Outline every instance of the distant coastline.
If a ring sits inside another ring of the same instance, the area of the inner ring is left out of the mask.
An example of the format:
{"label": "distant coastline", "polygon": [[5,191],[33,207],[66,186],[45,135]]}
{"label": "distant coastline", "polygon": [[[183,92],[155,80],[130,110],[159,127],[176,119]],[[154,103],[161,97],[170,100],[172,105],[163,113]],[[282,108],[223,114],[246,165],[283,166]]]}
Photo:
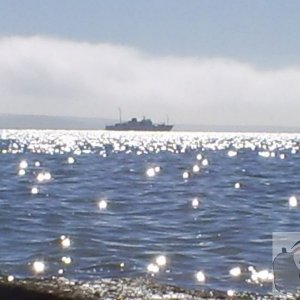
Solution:
{"label": "distant coastline", "polygon": [[[35,115],[0,114],[0,129],[54,129],[77,130],[104,130],[106,125],[117,122],[115,119],[93,118],[86,118],[66,116],[57,116]],[[175,124],[173,131],[212,132],[253,132],[288,133],[300,133],[300,128],[295,127],[275,126],[240,126],[228,125],[220,126],[222,125],[188,124]]]}

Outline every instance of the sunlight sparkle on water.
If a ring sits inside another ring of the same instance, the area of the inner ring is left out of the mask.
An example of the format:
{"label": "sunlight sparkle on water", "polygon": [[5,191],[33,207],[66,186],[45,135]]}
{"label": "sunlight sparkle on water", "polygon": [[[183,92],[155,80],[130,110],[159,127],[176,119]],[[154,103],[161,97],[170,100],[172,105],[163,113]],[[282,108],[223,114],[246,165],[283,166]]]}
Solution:
{"label": "sunlight sparkle on water", "polygon": [[106,200],[103,199],[98,202],[98,206],[100,210],[105,210],[107,208],[107,204],[108,205]]}
{"label": "sunlight sparkle on water", "polygon": [[156,173],[154,168],[148,168],[146,171],[146,175],[149,177],[153,177],[157,174]]}
{"label": "sunlight sparkle on water", "polygon": [[291,151],[291,154],[296,154],[297,152],[297,151],[294,147]]}
{"label": "sunlight sparkle on water", "polygon": [[[46,174],[42,172],[38,173],[38,174],[36,178],[38,182],[44,182],[42,181],[46,180]],[[51,177],[51,174],[50,177],[49,179],[49,176],[48,175],[49,180]]]}
{"label": "sunlight sparkle on water", "polygon": [[281,153],[279,156],[281,160],[284,160],[285,158],[285,154]]}
{"label": "sunlight sparkle on water", "polygon": [[28,166],[28,164],[26,160],[24,160],[20,162],[19,167],[19,168],[24,169],[26,169]]}
{"label": "sunlight sparkle on water", "polygon": [[14,281],[14,276],[13,275],[9,275],[7,278],[8,282],[10,282]]}
{"label": "sunlight sparkle on water", "polygon": [[272,272],[271,272],[267,270],[262,270],[258,272],[258,279],[264,282],[272,282],[274,277]]}
{"label": "sunlight sparkle on water", "polygon": [[256,269],[252,266],[249,266],[248,269],[251,273],[250,279],[247,279],[247,282],[258,284],[266,282],[273,282],[274,278],[274,276],[273,272],[266,269],[258,271],[257,273]]}
{"label": "sunlight sparkle on water", "polygon": [[165,266],[167,261],[166,257],[163,255],[161,255],[157,257],[156,258],[155,260],[157,265],[160,266]]}
{"label": "sunlight sparkle on water", "polygon": [[19,177],[20,176],[24,176],[26,173],[27,172],[23,169],[20,169],[18,172]]}
{"label": "sunlight sparkle on water", "polygon": [[[143,181],[143,179],[148,179],[145,187],[150,189],[155,188],[155,194],[166,193],[177,184],[176,192],[182,190],[188,193],[182,193],[183,214],[190,219],[192,225],[193,220],[201,221],[201,216],[210,213],[210,208],[214,206],[214,201],[205,201],[204,211],[192,210],[202,205],[202,199],[192,198],[200,194],[211,194],[208,190],[210,182],[209,178],[214,179],[214,175],[220,170],[224,176],[215,179],[225,180],[221,185],[215,184],[212,188],[223,186],[226,193],[230,193],[237,197],[246,196],[241,198],[242,209],[248,208],[247,196],[250,192],[249,188],[253,186],[251,181],[256,180],[255,178],[250,178],[252,173],[259,172],[263,173],[265,168],[269,170],[277,170],[278,174],[267,173],[271,178],[262,179],[262,194],[266,184],[276,185],[280,180],[281,170],[287,174],[293,174],[292,168],[299,158],[299,149],[300,141],[298,136],[278,134],[274,135],[264,134],[243,135],[232,134],[172,133],[164,134],[114,133],[87,131],[78,132],[74,131],[6,131],[7,138],[12,138],[12,142],[4,143],[0,151],[13,154],[18,153],[15,157],[12,169],[21,189],[27,186],[27,198],[40,198],[29,194],[49,193],[51,199],[61,195],[63,196],[67,194],[73,180],[85,180],[86,172],[81,172],[85,167],[84,162],[88,164],[89,158],[95,163],[95,168],[90,169],[94,171],[107,171],[106,165],[102,164],[114,159],[118,162],[128,159],[128,169],[132,169],[130,175],[133,180]],[[273,275],[267,270],[257,271],[253,268],[249,268],[249,272],[236,266],[241,262],[237,259],[232,265],[225,263],[225,278],[230,278],[234,285],[226,288],[227,294],[231,296],[236,286],[243,283],[246,276],[251,282],[260,284],[271,279]],[[112,202],[95,198],[99,191],[106,192],[109,187],[102,183],[99,187],[96,182],[95,193],[85,190],[89,194],[79,196],[91,198],[92,202],[86,201],[88,211],[99,210],[114,207]],[[283,196],[275,193],[275,197],[282,199],[280,208],[285,207],[285,213],[296,212],[298,204],[297,196],[294,186],[286,186],[285,191],[291,191]],[[54,263],[53,267],[57,274],[59,268],[68,267],[60,261],[63,255],[71,255],[67,248],[74,242],[65,236],[62,240],[56,239],[56,245],[62,253]],[[144,265],[144,270],[153,273],[165,270],[162,266],[169,263],[169,257],[154,255],[152,259]],[[220,271],[209,271],[205,261],[204,265],[198,265],[200,271],[196,276],[197,268],[193,273],[195,284],[196,278],[200,282],[208,281],[205,275],[215,276]],[[44,170],[44,163],[46,168],[51,168],[53,175],[57,174],[57,179],[47,186],[38,183],[51,179],[51,174],[47,180]],[[121,212],[117,203],[115,211],[109,214],[99,212],[99,218],[94,222],[108,222],[111,215]],[[205,237],[205,230],[210,229],[210,223],[203,222],[203,245],[209,242],[210,236]],[[45,201],[31,201],[27,204],[34,205],[46,212]],[[115,167],[115,186],[117,186],[119,175],[127,175],[118,173],[119,168]],[[72,251],[72,259],[76,260],[76,249],[79,243],[79,238],[76,245]],[[67,165],[78,162],[76,154],[82,154],[80,165]],[[223,241],[223,231],[218,229],[216,237]],[[35,217],[34,211],[30,213],[26,211],[23,216]],[[171,272],[170,277],[176,276],[177,265]],[[148,198],[156,198],[154,194],[145,191]],[[91,173],[91,179],[96,178],[102,174]],[[222,169],[223,160],[226,160],[226,170]],[[209,163],[211,167],[211,172],[204,167]],[[119,260],[118,271],[124,266]],[[152,180],[147,176],[156,178],[161,176],[160,180]],[[77,214],[69,214],[70,218],[77,218]],[[51,207],[55,207],[55,202],[48,201]],[[131,162],[135,163],[137,158],[139,166],[131,165]],[[156,152],[169,157],[155,156]],[[59,262],[61,266],[56,269],[55,263]],[[260,163],[264,164],[262,170],[254,169],[261,167]],[[97,160],[93,160],[92,154],[97,155]],[[252,169],[252,162],[259,163]],[[161,164],[161,175],[159,172],[160,168],[155,163]],[[164,249],[160,249],[157,255],[163,253]],[[41,154],[54,155],[49,158]],[[33,263],[29,263],[30,268],[34,269]],[[143,155],[138,158],[135,153]],[[190,271],[194,267],[193,261],[191,266]],[[93,182],[85,187],[93,186]],[[258,224],[250,222],[254,227]],[[59,171],[65,176],[60,177]],[[219,212],[224,208],[220,205]],[[234,190],[240,187],[244,190]],[[134,190],[131,195],[134,196],[136,191]],[[75,212],[80,207],[74,207]],[[202,270],[209,273],[204,275]],[[227,216],[222,216],[226,221]],[[198,232],[191,233],[195,236]],[[146,172],[150,169],[150,175]],[[214,288],[214,282],[210,283]],[[101,157],[107,156],[106,160]],[[164,187],[170,188],[165,191]],[[287,180],[287,184],[292,182]],[[239,213],[238,208],[235,213]],[[253,210],[254,215],[257,210]],[[82,184],[78,183],[79,188]],[[25,176],[21,178],[16,176]],[[74,193],[78,191],[74,189]],[[276,193],[276,189],[272,191]]]}
{"label": "sunlight sparkle on water", "polygon": [[202,159],[202,155],[201,154],[197,154],[196,158],[197,160],[201,160]]}
{"label": "sunlight sparkle on water", "polygon": [[70,248],[71,242],[70,238],[63,236],[61,236],[61,244],[63,248],[68,248],[69,246]]}
{"label": "sunlight sparkle on water", "polygon": [[31,192],[31,194],[35,195],[39,193],[39,189],[36,187],[32,187]]}
{"label": "sunlight sparkle on water", "polygon": [[200,170],[200,168],[196,163],[193,167],[193,171],[194,173],[198,173]]}
{"label": "sunlight sparkle on water", "polygon": [[75,159],[72,157],[68,157],[67,161],[69,165],[70,164],[74,164],[75,163]]}
{"label": "sunlight sparkle on water", "polygon": [[229,297],[233,297],[235,293],[235,291],[233,290],[227,290],[227,294]]}
{"label": "sunlight sparkle on water", "polygon": [[52,177],[51,173],[49,172],[45,172],[44,175],[44,180],[50,180]]}
{"label": "sunlight sparkle on water", "polygon": [[236,182],[234,186],[235,188],[236,189],[240,189],[241,185],[238,181],[237,184]]}
{"label": "sunlight sparkle on water", "polygon": [[196,278],[198,282],[203,282],[201,283],[205,282],[206,278],[204,273],[202,271],[198,271],[196,274]]}
{"label": "sunlight sparkle on water", "polygon": [[158,273],[159,271],[159,266],[157,264],[151,263],[147,266],[148,273],[149,272],[154,273]]}
{"label": "sunlight sparkle on water", "polygon": [[297,201],[298,203],[296,196],[291,196],[289,199],[289,206],[292,207],[297,207]]}
{"label": "sunlight sparkle on water", "polygon": [[189,174],[186,170],[185,173],[184,171],[182,175],[183,179],[188,179],[189,178]]}
{"label": "sunlight sparkle on water", "polygon": [[252,273],[255,272],[256,272],[254,267],[253,266],[249,266],[248,269],[248,271]]}
{"label": "sunlight sparkle on water", "polygon": [[229,150],[227,154],[228,154],[229,157],[233,157],[237,156],[237,151],[231,150]]}
{"label": "sunlight sparkle on water", "polygon": [[195,210],[199,205],[199,201],[198,198],[194,198],[192,201],[192,206]]}
{"label": "sunlight sparkle on water", "polygon": [[62,262],[66,264],[71,264],[72,260],[71,257],[63,256],[61,259]]}
{"label": "sunlight sparkle on water", "polygon": [[262,151],[258,152],[258,155],[265,158],[269,158],[271,155],[272,154],[268,151]]}
{"label": "sunlight sparkle on water", "polygon": [[229,272],[231,276],[236,277],[240,276],[241,274],[241,268],[239,267],[235,267],[233,268],[229,271]]}
{"label": "sunlight sparkle on water", "polygon": [[43,273],[45,270],[45,266],[44,262],[40,261],[35,261],[33,264],[33,271],[36,273]]}
{"label": "sunlight sparkle on water", "polygon": [[39,173],[36,178],[38,180],[36,181],[42,182],[44,179],[44,174],[43,173]]}
{"label": "sunlight sparkle on water", "polygon": [[209,163],[207,159],[204,159],[202,162],[203,167],[204,166],[208,166]]}
{"label": "sunlight sparkle on water", "polygon": [[159,166],[156,166],[154,169],[156,173],[159,173],[161,169],[160,168]]}

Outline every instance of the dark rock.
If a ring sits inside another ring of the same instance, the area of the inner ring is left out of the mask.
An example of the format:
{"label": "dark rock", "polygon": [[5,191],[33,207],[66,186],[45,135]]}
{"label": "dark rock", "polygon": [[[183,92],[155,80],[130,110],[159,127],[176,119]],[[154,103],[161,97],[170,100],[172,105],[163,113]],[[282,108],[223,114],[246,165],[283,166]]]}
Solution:
{"label": "dark rock", "polygon": [[210,291],[188,290],[176,286],[160,284],[151,278],[145,277],[140,277],[136,278],[103,279],[95,281],[74,281],[63,278],[39,279],[16,279],[10,283],[6,278],[0,278],[0,299],[7,300],[94,300],[99,299],[138,300],[173,300],[180,299],[189,300],[212,299],[274,299],[270,296],[256,295],[248,293],[241,293],[233,297],[228,297],[226,292],[216,291]]}

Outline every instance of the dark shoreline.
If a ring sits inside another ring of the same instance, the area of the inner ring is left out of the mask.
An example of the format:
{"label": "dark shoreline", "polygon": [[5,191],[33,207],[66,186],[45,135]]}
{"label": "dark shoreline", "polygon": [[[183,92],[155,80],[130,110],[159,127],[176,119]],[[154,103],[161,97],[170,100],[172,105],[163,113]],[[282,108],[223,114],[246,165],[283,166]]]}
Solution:
{"label": "dark shoreline", "polygon": [[236,294],[232,297],[228,296],[226,292],[219,291],[191,290],[184,289],[176,286],[160,284],[152,278],[147,277],[107,279],[103,279],[95,281],[75,281],[64,278],[31,279],[15,279],[11,282],[3,276],[0,280],[0,299],[7,300],[80,300],[103,299],[133,300],[134,299],[157,300],[161,299],[166,300],[185,299],[189,300],[204,299],[275,299],[269,295],[261,295],[250,293],[242,293]]}

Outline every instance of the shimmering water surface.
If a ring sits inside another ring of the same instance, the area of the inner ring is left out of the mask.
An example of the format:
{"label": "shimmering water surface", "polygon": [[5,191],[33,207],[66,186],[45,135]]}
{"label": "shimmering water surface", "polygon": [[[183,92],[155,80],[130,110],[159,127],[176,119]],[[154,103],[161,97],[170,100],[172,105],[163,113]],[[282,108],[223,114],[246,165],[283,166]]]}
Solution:
{"label": "shimmering water surface", "polygon": [[106,277],[135,276],[149,274],[160,281],[191,288],[249,291],[266,293],[271,291],[272,272],[272,231],[299,231],[300,195],[299,172],[299,153],[300,135],[270,134],[140,133],[126,133],[95,131],[42,131],[2,130],[0,144],[0,223],[0,269],[2,274],[10,274],[19,277],[63,276],[78,279],[96,279]]}

